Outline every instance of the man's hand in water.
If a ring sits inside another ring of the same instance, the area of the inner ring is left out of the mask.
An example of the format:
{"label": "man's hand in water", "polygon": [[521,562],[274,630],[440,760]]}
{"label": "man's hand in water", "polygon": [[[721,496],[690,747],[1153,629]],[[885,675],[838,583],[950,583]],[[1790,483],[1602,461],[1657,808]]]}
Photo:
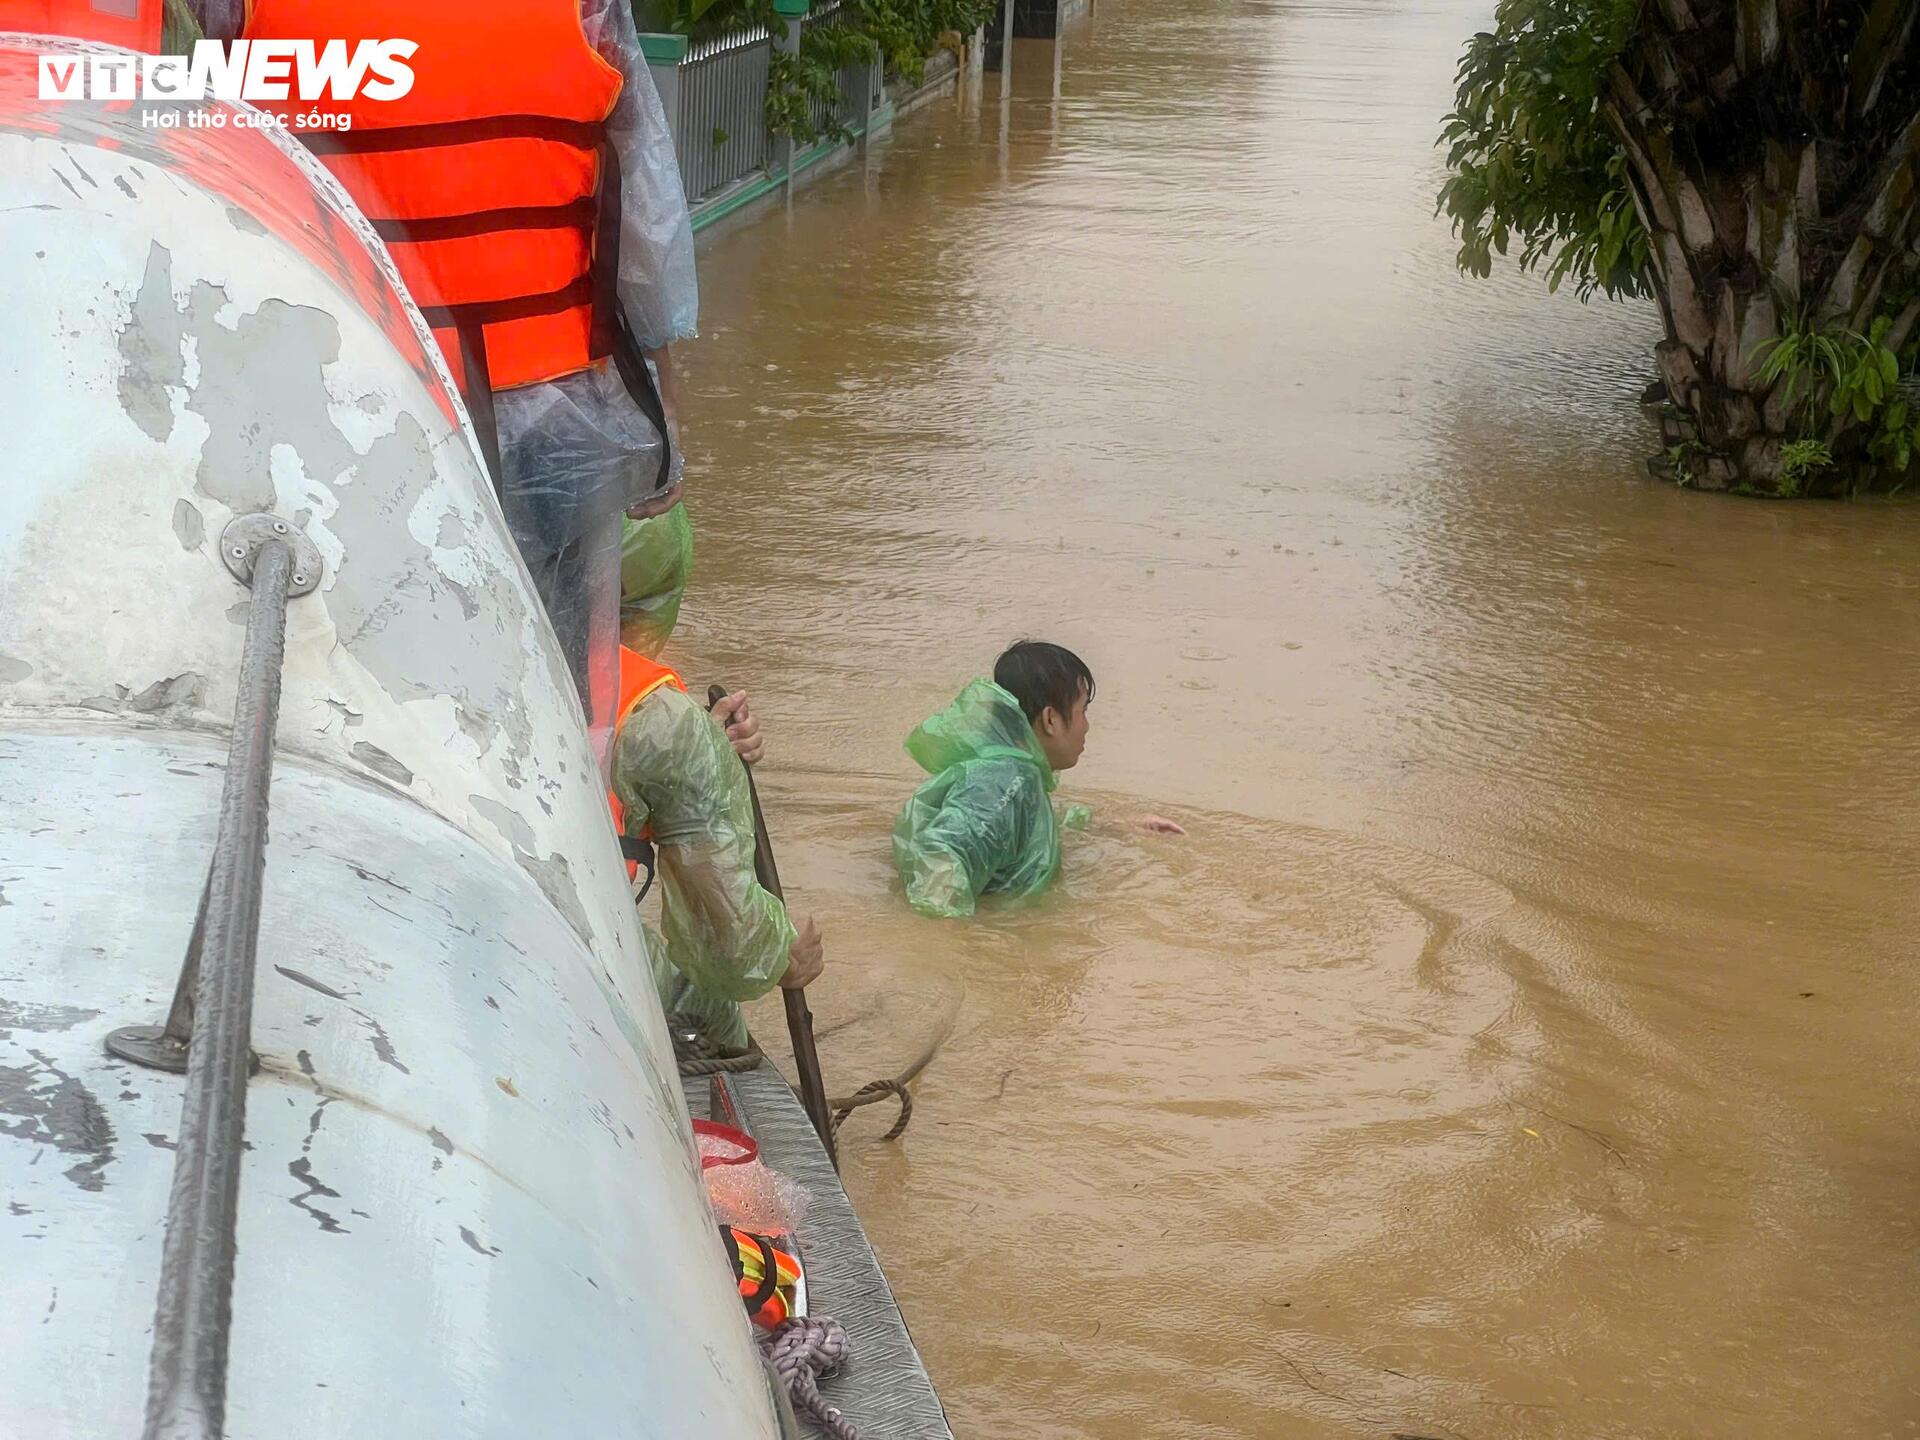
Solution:
{"label": "man's hand in water", "polygon": [[809,915],[799,925],[797,937],[790,948],[788,966],[779,983],[784,989],[801,989],[819,977],[824,968],[823,943],[816,922]]}
{"label": "man's hand in water", "polygon": [[739,691],[725,697],[713,706],[710,714],[725,730],[732,747],[746,765],[754,765],[762,757],[765,742],[761,736],[758,721],[749,711],[747,692]]}
{"label": "man's hand in water", "polygon": [[1146,833],[1173,836],[1185,836],[1188,832],[1179,824],[1169,819],[1156,815],[1144,815],[1135,821],[1135,826]]}

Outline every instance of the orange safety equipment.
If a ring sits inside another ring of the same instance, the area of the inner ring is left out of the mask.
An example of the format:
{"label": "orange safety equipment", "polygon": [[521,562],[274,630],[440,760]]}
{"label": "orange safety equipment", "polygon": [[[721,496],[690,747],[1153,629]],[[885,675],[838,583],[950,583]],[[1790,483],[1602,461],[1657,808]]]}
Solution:
{"label": "orange safety equipment", "polygon": [[[665,685],[686,694],[686,684],[677,672],[623,645],[619,649],[619,687],[609,754],[616,754],[621,730],[629,717],[643,700]],[[608,797],[616,831],[622,839],[622,849],[627,858],[629,880],[635,878],[640,865],[644,863],[652,874],[651,829],[643,827],[641,834],[629,836],[626,830],[624,805],[610,788]]]}
{"label": "orange safety equipment", "polygon": [[523,0],[475,5],[469,0],[252,0],[246,38],[346,42],[412,40],[412,87],[397,98],[339,97],[262,102],[261,108],[278,113],[348,190],[389,245],[399,270],[445,353],[498,474],[490,392],[565,377],[611,357],[626,387],[665,440],[665,416],[645,361],[620,320],[616,286],[621,198],[618,160],[605,128],[623,86],[622,75],[586,41],[578,0]]}
{"label": "orange safety equipment", "polygon": [[774,1330],[792,1315],[802,1271],[799,1260],[787,1249],[780,1248],[779,1237],[760,1236],[733,1226],[720,1226],[720,1234],[738,1283],[738,1288],[751,1323],[764,1330]]}
{"label": "orange safety equipment", "polygon": [[159,53],[163,24],[164,0],[0,0],[0,30],[101,42],[149,53]]}

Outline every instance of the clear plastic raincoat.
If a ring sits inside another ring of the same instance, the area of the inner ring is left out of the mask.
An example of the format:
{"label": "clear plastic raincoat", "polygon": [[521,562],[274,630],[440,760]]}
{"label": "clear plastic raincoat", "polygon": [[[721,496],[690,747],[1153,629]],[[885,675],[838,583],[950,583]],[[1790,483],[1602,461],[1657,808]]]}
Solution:
{"label": "clear plastic raincoat", "polygon": [[[671,475],[660,475],[662,438],[627,390],[613,363],[603,362],[583,372],[545,383],[496,392],[494,402],[503,470],[502,501],[508,522],[570,663],[601,755],[615,690],[622,511],[668,489],[681,478],[677,446]],[[645,351],[694,334],[697,323],[697,289],[691,227],[667,120],[642,53],[631,11],[623,0],[581,0],[582,30],[591,45],[622,73],[623,86],[607,126],[620,165],[621,207],[617,285],[621,314],[635,341]]]}
{"label": "clear plastic raincoat", "polygon": [[972,914],[979,895],[991,891],[1030,896],[1046,888],[1060,866],[1060,826],[1049,798],[1057,780],[1015,696],[987,679],[971,682],[950,705],[918,727],[906,741],[906,750],[930,775],[904,807],[894,829],[894,855],[910,903],[923,914],[953,918]]}
{"label": "clear plastic raincoat", "polygon": [[628,834],[651,830],[661,893],[661,929],[646,936],[661,1002],[675,1028],[688,1027],[712,1044],[726,1050],[744,1049],[749,1037],[739,1003],[767,992],[785,972],[796,931],[781,901],[760,886],[754,872],[755,829],[745,770],[723,731],[695,698],[665,685],[644,698],[621,726],[613,750],[613,788],[625,808]]}

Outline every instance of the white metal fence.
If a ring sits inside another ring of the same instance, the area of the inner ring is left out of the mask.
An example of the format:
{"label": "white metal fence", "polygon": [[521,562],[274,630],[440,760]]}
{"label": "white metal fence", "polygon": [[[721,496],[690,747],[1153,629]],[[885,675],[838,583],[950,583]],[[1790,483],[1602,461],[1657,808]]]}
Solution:
{"label": "white metal fence", "polygon": [[695,202],[766,168],[772,158],[772,143],[765,124],[765,105],[773,40],[764,26],[711,38],[691,47],[678,66],[678,114],[672,116],[676,153],[688,201]]}
{"label": "white metal fence", "polygon": [[[666,108],[687,200],[697,206],[756,176],[769,175],[784,163],[785,147],[768,132],[765,113],[773,56],[777,50],[794,51],[807,30],[836,24],[841,0],[830,0],[799,21],[799,29],[776,37],[764,26],[726,33],[682,48],[676,60],[670,44],[653,60],[655,80]],[[880,65],[861,63],[841,68],[832,98],[809,98],[808,119],[815,133],[824,137],[843,138],[862,134],[873,110],[882,103]],[[803,166],[819,154],[803,146]]]}

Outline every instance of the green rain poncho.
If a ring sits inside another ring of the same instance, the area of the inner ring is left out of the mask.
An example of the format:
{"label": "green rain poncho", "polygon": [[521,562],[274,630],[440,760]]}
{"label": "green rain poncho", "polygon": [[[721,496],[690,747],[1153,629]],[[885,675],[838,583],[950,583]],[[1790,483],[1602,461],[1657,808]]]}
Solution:
{"label": "green rain poncho", "polygon": [[613,750],[613,787],[625,808],[629,834],[651,826],[662,898],[662,934],[646,934],[657,988],[672,1024],[696,1030],[711,1043],[729,1051],[745,1048],[749,1036],[739,1003],[765,993],[784,975],[796,932],[781,901],[757,884],[754,868],[755,833],[746,773],[721,728],[694,698],[665,685],[643,699],[621,728]]}
{"label": "green rain poncho", "polygon": [[675,627],[682,598],[693,568],[693,537],[689,518],[683,503],[659,516],[643,520],[625,519],[623,526],[620,617],[623,640],[644,654],[657,655]]}
{"label": "green rain poncho", "polygon": [[[906,750],[930,775],[907,803],[894,828],[894,854],[910,903],[922,913],[946,918],[971,915],[979,894],[994,891],[1028,896],[1045,889],[1060,868],[1059,824],[1049,798],[1057,779],[1014,695],[990,681],[981,678],[968,685],[948,707],[919,726],[906,741]],[[1075,806],[1064,823],[1084,824],[1085,808]]]}
{"label": "green rain poncho", "polygon": [[[741,1050],[749,1039],[739,1002],[761,996],[784,974],[795,932],[782,903],[756,883],[753,863],[755,835],[745,772],[722,731],[695,699],[664,686],[643,699],[623,725],[613,751],[613,783],[634,834],[651,825],[661,894],[661,933],[647,927],[645,936],[662,1004],[675,1026],[692,1028],[721,1049]],[[683,505],[661,516],[625,523],[621,567],[621,621],[623,640],[644,654],[657,655],[673,631],[693,561],[692,531]]]}

